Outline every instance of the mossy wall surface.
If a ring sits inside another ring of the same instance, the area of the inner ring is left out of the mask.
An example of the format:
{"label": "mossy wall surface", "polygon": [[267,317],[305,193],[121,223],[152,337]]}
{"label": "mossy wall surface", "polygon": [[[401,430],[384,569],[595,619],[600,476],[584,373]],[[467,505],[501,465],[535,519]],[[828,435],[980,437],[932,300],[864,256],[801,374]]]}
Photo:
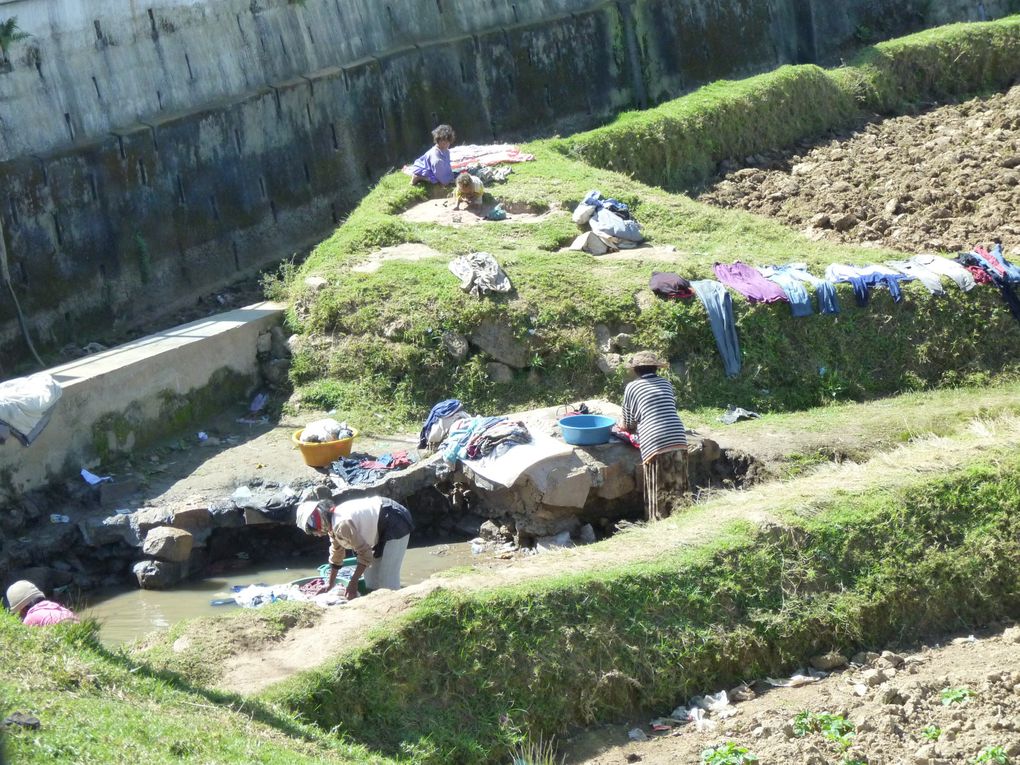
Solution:
{"label": "mossy wall surface", "polygon": [[901,488],[816,496],[808,518],[794,507],[779,508],[785,523],[752,530],[734,530],[727,539],[693,553],[650,564],[621,564],[608,570],[565,576],[538,585],[478,594],[431,595],[400,624],[351,657],[299,677],[269,692],[270,697],[324,728],[337,730],[375,748],[416,752],[419,761],[441,763],[497,762],[522,732],[552,734],[573,723],[587,723],[641,710],[668,710],[693,694],[788,670],[815,652],[879,647],[891,639],[910,640],[931,631],[970,626],[1020,610],[1017,537],[1020,521],[1012,509],[1020,499],[1016,455],[1005,453],[931,481],[905,479]]}

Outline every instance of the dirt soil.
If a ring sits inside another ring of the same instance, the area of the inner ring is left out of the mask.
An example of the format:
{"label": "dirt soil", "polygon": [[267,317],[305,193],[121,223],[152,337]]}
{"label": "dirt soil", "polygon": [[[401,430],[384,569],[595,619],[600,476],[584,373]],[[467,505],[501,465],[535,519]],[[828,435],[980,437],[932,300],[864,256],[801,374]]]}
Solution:
{"label": "dirt soil", "polygon": [[[758,760],[716,759],[720,765],[756,762],[766,765],[801,763],[808,765],[955,765],[965,763],[1017,763],[1020,759],[1020,627],[978,636],[962,636],[914,651],[890,652],[853,657],[863,663],[846,666],[815,682],[795,688],[772,688],[760,682],[750,685],[755,697],[731,706],[736,713],[725,720],[711,712],[704,730],[691,722],[654,733],[647,718],[585,731],[562,741],[559,749],[568,765],[622,765],[629,762],[656,765],[702,763],[702,752],[731,742],[757,756]],[[855,727],[842,744],[817,730],[798,735],[793,719],[804,711],[840,715]],[[628,733],[637,727],[648,740],[630,741]],[[998,760],[994,748],[1000,746],[1003,758]],[[672,710],[661,710],[662,717],[669,717]]]}
{"label": "dirt soil", "polygon": [[721,165],[722,176],[697,198],[718,206],[744,209],[774,218],[802,230],[809,238],[887,247],[908,252],[929,251],[962,252],[978,244],[1002,241],[1006,253],[1020,253],[1020,85],[1003,94],[932,109],[925,113],[872,122],[819,143],[802,143],[799,151],[768,152],[750,157],[740,164],[728,160]]}
{"label": "dirt soil", "polygon": [[411,207],[400,216],[405,220],[414,223],[432,223],[454,227],[460,227],[479,224],[496,225],[508,221],[528,223],[537,223],[545,220],[553,215],[565,213],[554,209],[546,211],[515,203],[505,203],[501,206],[508,213],[504,221],[489,221],[484,218],[496,205],[499,200],[492,200],[488,196],[480,208],[465,209],[462,205],[460,210],[454,210],[455,201],[451,198],[443,199],[431,199]]}

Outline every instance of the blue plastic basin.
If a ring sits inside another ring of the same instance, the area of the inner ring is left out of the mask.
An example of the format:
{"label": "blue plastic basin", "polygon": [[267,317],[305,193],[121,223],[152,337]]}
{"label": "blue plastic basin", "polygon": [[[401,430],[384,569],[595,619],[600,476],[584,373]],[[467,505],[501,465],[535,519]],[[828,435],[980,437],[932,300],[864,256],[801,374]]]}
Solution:
{"label": "blue plastic basin", "polygon": [[616,421],[612,418],[599,415],[573,415],[561,418],[558,422],[564,439],[568,444],[577,445],[591,445],[608,443],[611,436],[611,430]]}

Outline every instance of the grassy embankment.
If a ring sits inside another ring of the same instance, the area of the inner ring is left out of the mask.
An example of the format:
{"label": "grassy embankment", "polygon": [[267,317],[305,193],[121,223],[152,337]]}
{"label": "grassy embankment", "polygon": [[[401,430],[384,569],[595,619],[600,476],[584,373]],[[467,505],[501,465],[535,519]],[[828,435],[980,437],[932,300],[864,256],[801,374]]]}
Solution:
{"label": "grassy embankment", "polygon": [[429,596],[359,651],[270,689],[267,697],[326,729],[334,728],[375,749],[413,753],[417,763],[496,763],[522,735],[555,734],[571,724],[602,720],[640,710],[666,712],[689,696],[792,668],[809,655],[834,648],[849,652],[1020,613],[1018,531],[1020,421],[1010,417],[982,422],[956,437],[919,440],[861,465],[832,465],[782,485],[723,495],[685,515],[566,555],[550,576],[470,592],[451,587]]}
{"label": "grassy embankment", "polygon": [[[786,145],[887,113],[899,113],[934,100],[958,98],[1002,88],[1016,78],[1020,54],[1020,17],[990,23],[952,26],[885,43],[865,52],[854,65],[828,71],[812,66],[788,67],[740,82],[719,82],[648,112],[626,114],[602,129],[529,145],[538,161],[517,165],[509,183],[494,190],[502,200],[561,210],[540,223],[501,222],[456,228],[406,222],[399,213],[426,197],[399,173],[384,178],[343,225],[314,251],[295,277],[324,275],[330,286],[313,296],[296,277],[276,289],[292,301],[290,322],[306,336],[291,376],[308,405],[335,408],[355,423],[393,429],[415,422],[436,400],[456,395],[472,410],[490,412],[619,393],[623,378],[598,372],[595,325],[631,331],[635,345],[666,353],[675,363],[674,380],[685,407],[718,406],[731,402],[764,411],[797,409],[822,403],[984,380],[991,374],[1015,371],[1020,330],[992,288],[934,298],[914,282],[900,305],[879,291],[868,308],[856,308],[847,285],[840,287],[842,314],[793,319],[785,305],[753,306],[734,296],[744,367],[738,378],[726,380],[701,302],[654,301],[646,286],[652,270],[675,270],[690,278],[711,277],[712,262],[740,259],[756,264],[804,260],[818,273],[830,262],[872,262],[892,258],[893,252],[805,240],[799,233],[747,213],[710,208],[678,192],[702,181],[722,159]],[[676,257],[638,252],[622,259],[559,251],[578,234],[568,212],[593,187],[629,202],[652,244],[676,246]],[[439,337],[447,330],[468,334],[485,319],[512,327],[531,355],[530,368],[517,371],[512,383],[497,384],[488,379],[482,352],[457,362],[443,350]],[[507,296],[476,300],[461,293],[445,264],[455,256],[478,250],[492,252],[509,273],[516,290]],[[441,257],[415,261],[388,260],[374,274],[350,271],[381,247],[417,242],[437,250]]]}

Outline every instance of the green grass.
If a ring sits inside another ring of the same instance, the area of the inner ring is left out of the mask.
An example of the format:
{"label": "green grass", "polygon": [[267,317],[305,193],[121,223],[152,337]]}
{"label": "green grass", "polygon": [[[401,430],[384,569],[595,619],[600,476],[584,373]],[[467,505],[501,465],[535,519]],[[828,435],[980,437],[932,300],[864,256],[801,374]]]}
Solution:
{"label": "green grass", "polygon": [[110,651],[100,646],[96,622],[29,629],[4,610],[0,615],[0,717],[19,711],[37,717],[42,724],[38,731],[8,731],[5,750],[11,762],[20,764],[67,762],[99,765],[184,762],[291,765],[295,763],[386,763],[392,761],[340,740],[256,702],[207,691],[172,674],[156,672],[125,653]]}

